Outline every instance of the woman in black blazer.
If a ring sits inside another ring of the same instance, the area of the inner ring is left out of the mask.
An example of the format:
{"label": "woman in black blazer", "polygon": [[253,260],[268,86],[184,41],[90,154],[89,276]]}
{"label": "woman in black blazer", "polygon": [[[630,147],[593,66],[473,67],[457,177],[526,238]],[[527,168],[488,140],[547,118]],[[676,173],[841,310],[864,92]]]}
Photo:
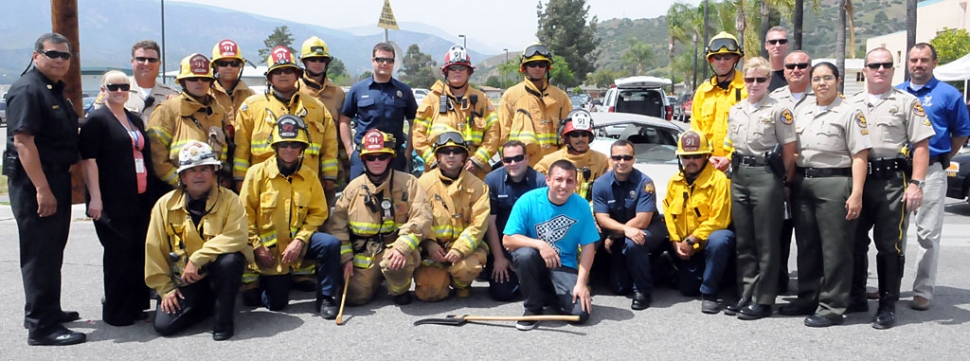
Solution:
{"label": "woman in black blazer", "polygon": [[88,214],[93,218],[96,231],[104,250],[103,261],[104,285],[103,320],[110,325],[125,326],[145,317],[144,311],[150,307],[149,292],[144,280],[145,240],[152,207],[160,194],[158,180],[151,172],[151,155],[143,121],[138,115],[123,108],[129,96],[130,85],[128,77],[120,71],[110,71],[103,76],[101,89],[105,106],[90,112],[86,121],[81,127],[79,147],[88,194]]}

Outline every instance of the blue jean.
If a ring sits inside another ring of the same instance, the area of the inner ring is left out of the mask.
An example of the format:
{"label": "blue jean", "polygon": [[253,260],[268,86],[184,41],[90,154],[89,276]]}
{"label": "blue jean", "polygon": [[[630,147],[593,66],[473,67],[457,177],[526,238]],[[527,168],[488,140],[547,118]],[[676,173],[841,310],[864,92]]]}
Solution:
{"label": "blue jean", "polygon": [[[363,174],[365,170],[363,162],[359,155],[358,151],[355,149],[350,157],[351,165],[349,176],[349,180],[352,180]],[[399,150],[391,165],[393,169],[404,172],[409,172],[409,168],[407,163],[407,159],[404,154],[403,150]]]}
{"label": "blue jean", "polygon": [[[699,293],[712,296],[717,295],[725,272],[728,268],[730,261],[736,254],[736,239],[733,230],[723,229],[711,233],[706,243],[705,248],[697,252],[687,260],[680,260],[679,270],[680,274],[680,280],[679,284],[681,293],[686,296],[695,296]],[[733,275],[729,275],[728,280],[733,281],[737,278]]]}
{"label": "blue jean", "polygon": [[583,310],[580,302],[573,303],[572,289],[576,284],[578,277],[578,271],[572,268],[560,267],[553,269],[547,268],[538,250],[530,247],[523,247],[512,252],[513,266],[519,278],[522,292],[525,298],[524,305],[526,309],[539,314],[544,306],[549,306],[553,307],[563,314],[580,316],[580,320],[575,324],[582,324],[587,322],[589,318],[589,313]]}
{"label": "blue jean", "polygon": [[[331,297],[335,295],[341,279],[342,268],[340,262],[340,241],[335,237],[327,233],[317,232],[312,235],[304,259],[317,261],[316,276],[319,284],[317,298],[324,297]],[[290,274],[284,275],[260,276],[261,300],[264,306],[270,310],[281,310],[288,304],[291,279]]]}

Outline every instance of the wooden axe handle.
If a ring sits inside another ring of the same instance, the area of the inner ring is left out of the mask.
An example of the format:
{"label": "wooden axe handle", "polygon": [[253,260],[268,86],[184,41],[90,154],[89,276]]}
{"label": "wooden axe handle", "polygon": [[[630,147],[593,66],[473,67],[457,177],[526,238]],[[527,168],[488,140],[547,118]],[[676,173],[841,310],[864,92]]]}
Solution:
{"label": "wooden axe handle", "polygon": [[576,315],[535,315],[533,316],[463,316],[464,320],[469,321],[562,321],[577,322],[580,320],[580,316]]}

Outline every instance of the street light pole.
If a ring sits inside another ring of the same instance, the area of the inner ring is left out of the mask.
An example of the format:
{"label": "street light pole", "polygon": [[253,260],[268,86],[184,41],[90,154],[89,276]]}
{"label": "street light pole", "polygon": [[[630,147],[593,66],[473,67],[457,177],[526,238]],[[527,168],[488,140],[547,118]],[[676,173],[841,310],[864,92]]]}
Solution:
{"label": "street light pole", "polygon": [[[507,48],[502,49],[505,51],[505,65],[507,66],[509,59],[509,53]],[[504,72],[502,73],[503,77],[503,87],[506,87],[506,84],[507,80]]]}
{"label": "street light pole", "polygon": [[166,61],[165,55],[166,51],[165,42],[165,21],[164,0],[161,0],[161,55],[162,81],[164,85],[166,78]]}

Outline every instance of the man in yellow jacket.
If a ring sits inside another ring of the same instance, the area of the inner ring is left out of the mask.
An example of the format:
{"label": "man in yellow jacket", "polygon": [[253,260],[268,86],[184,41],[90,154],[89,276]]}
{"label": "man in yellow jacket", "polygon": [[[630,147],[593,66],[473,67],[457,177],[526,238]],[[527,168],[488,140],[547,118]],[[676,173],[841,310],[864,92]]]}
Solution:
{"label": "man in yellow jacket", "polygon": [[212,148],[217,160],[226,161],[226,140],[224,128],[227,119],[225,109],[210,95],[209,90],[214,80],[208,59],[200,54],[193,54],[182,59],[176,79],[183,89],[177,97],[170,98],[154,109],[148,122],[147,135],[151,143],[151,153],[155,175],[174,188],[177,182],[176,170],[179,162],[179,151],[190,141],[205,142]]}
{"label": "man in yellow jacket", "polygon": [[588,201],[592,201],[591,191],[593,182],[609,170],[610,164],[607,156],[597,151],[590,149],[589,145],[595,137],[593,130],[593,123],[590,113],[584,109],[573,109],[562,121],[558,130],[562,144],[566,145],[562,149],[547,155],[535,165],[536,171],[546,175],[552,163],[561,159],[570,160],[577,168],[577,184],[576,193]]}
{"label": "man in yellow jacket", "polygon": [[415,177],[407,173],[392,169],[390,165],[398,148],[392,135],[373,129],[362,135],[362,141],[357,150],[362,159],[365,173],[350,182],[338,200],[326,231],[341,241],[340,256],[345,279],[349,277],[346,303],[352,305],[360,305],[368,302],[374,297],[383,277],[387,282],[388,291],[397,305],[405,305],[411,302],[410,289],[413,272],[420,262],[419,241],[431,236],[432,214],[428,198]]}
{"label": "man in yellow jacket", "polygon": [[425,302],[438,301],[449,297],[449,283],[459,298],[469,297],[471,284],[487,262],[488,246],[483,240],[488,223],[490,211],[488,188],[485,183],[464,168],[470,152],[467,144],[458,130],[445,128],[435,139],[433,153],[436,158],[438,167],[422,175],[418,181],[431,200],[433,220],[433,235],[421,242],[423,262],[414,273],[416,297]]}
{"label": "man in yellow jacket", "polygon": [[716,171],[713,165],[709,165],[712,147],[704,134],[690,129],[681,135],[676,153],[681,161],[681,171],[670,179],[664,201],[664,217],[672,247],[679,260],[679,287],[682,294],[693,297],[699,293],[702,297],[702,313],[714,314],[721,312],[717,296],[722,281],[735,282],[734,276],[724,277],[725,270],[735,253],[735,234],[729,229],[731,210],[730,182],[723,172]]}
{"label": "man in yellow jacket", "polygon": [[418,107],[412,137],[414,148],[424,159],[429,169],[436,165],[432,135],[442,133],[448,129],[457,129],[467,144],[469,154],[463,168],[482,180],[491,169],[490,162],[501,143],[501,134],[492,103],[482,91],[469,86],[469,78],[474,72],[470,57],[462,46],[455,45],[446,53],[442,70],[445,81],[438,81],[431,87],[430,92]]}
{"label": "man in yellow jacket", "polygon": [[288,304],[291,281],[290,273],[300,268],[303,260],[318,261],[315,276],[319,287],[316,293],[317,309],[324,319],[336,319],[337,305],[333,298],[337,291],[340,275],[340,242],[334,236],[316,231],[328,217],[328,208],[319,179],[310,169],[302,164],[302,154],[309,145],[306,127],[300,119],[292,115],[285,115],[277,121],[270,143],[276,154],[266,161],[251,167],[246,176],[240,194],[246,209],[249,229],[249,240],[255,256],[255,263],[250,265],[251,272],[243,281],[259,281],[259,288],[248,292],[259,292],[261,303],[269,310],[281,310]]}
{"label": "man in yellow jacket", "polygon": [[[314,98],[324,104],[332,119],[334,115],[339,116],[340,109],[345,101],[346,95],[343,89],[335,84],[328,78],[327,71],[332,60],[327,43],[314,35],[302,43],[300,59],[305,67],[301,78],[299,88],[301,92]],[[337,132],[337,153],[338,157],[337,166],[337,178],[335,182],[335,187],[326,192],[328,207],[334,207],[336,189],[341,191],[346,184],[346,173],[350,163],[347,152],[339,138],[339,132]]]}
{"label": "man in yellow jacket", "polygon": [[728,126],[727,120],[730,108],[741,100],[747,98],[747,92],[741,72],[736,69],[738,63],[744,58],[744,51],[734,36],[726,32],[721,32],[711,39],[706,49],[706,58],[715,74],[712,78],[699,86],[694,95],[692,106],[692,117],[691,128],[703,134],[713,145],[711,161],[718,170],[724,171],[728,169],[733,148],[727,140]]}
{"label": "man in yellow jacket", "polygon": [[498,118],[501,125],[501,143],[510,140],[518,140],[526,144],[526,152],[530,161],[530,166],[534,166],[546,155],[558,150],[558,139],[557,128],[560,122],[573,108],[570,98],[563,91],[549,83],[548,75],[553,65],[553,56],[545,46],[539,43],[534,43],[527,47],[521,55],[519,72],[525,74],[525,80],[510,88],[503,94],[498,111]]}
{"label": "man in yellow jacket", "polygon": [[[211,64],[215,80],[212,84],[211,93],[217,102],[226,110],[227,119],[230,124],[235,117],[235,111],[239,109],[245,99],[255,94],[241,78],[246,62],[239,47],[235,41],[228,39],[224,39],[213,46]],[[228,123],[227,127],[232,126]]]}
{"label": "man in yellow jacket", "polygon": [[190,140],[179,152],[179,187],[160,198],[153,208],[146,240],[145,283],[160,295],[154,322],[155,331],[162,336],[172,335],[212,315],[214,319],[213,340],[226,340],[234,335],[234,306],[245,265],[253,260],[252,248],[247,243],[246,219],[243,205],[238,196],[230,190],[217,186],[215,173],[222,165],[207,144]]}
{"label": "man in yellow jacket", "polygon": [[269,89],[266,93],[253,95],[245,101],[238,111],[235,120],[235,150],[233,164],[233,175],[237,189],[241,186],[247,169],[268,159],[275,154],[268,141],[277,119],[285,115],[290,114],[302,119],[309,130],[310,144],[304,154],[304,165],[320,178],[325,191],[332,190],[337,176],[337,162],[336,127],[330,114],[326,107],[312,96],[308,96],[299,91],[298,81],[302,71],[298,66],[295,58],[288,48],[281,46],[274,47],[267,59],[269,66],[266,76],[269,84]]}

